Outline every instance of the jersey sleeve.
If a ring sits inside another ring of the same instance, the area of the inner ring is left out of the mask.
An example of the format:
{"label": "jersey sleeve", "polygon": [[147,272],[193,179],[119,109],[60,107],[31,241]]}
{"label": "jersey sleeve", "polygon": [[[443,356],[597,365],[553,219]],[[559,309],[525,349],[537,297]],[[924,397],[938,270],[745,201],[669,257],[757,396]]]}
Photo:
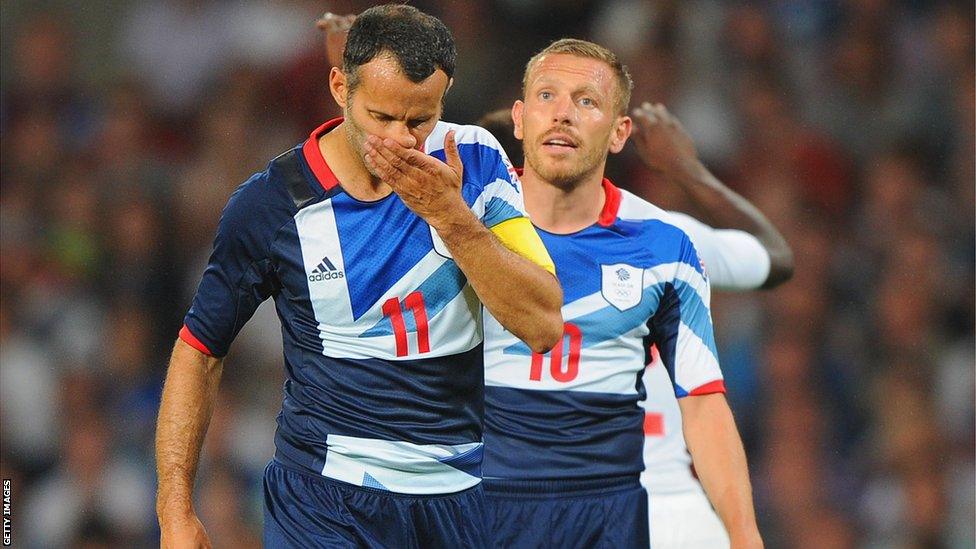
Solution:
{"label": "jersey sleeve", "polygon": [[683,237],[679,260],[674,263],[673,276],[666,284],[657,310],[650,320],[652,342],[656,344],[662,361],[672,380],[676,397],[724,392],[724,383],[718,360],[710,311],[710,287],[695,247],[687,237]]}
{"label": "jersey sleeve", "polygon": [[739,291],[759,289],[766,281],[770,271],[770,257],[764,246],[752,235],[744,231],[728,229],[715,229],[687,215],[671,211],[672,222],[689,235],[701,259],[707,267],[711,285],[717,289]]}
{"label": "jersey sleeve", "polygon": [[267,184],[264,177],[258,175],[250,179],[235,191],[222,213],[210,258],[180,332],[181,339],[205,354],[217,357],[225,356],[233,340],[261,303],[277,291],[270,251],[270,245],[274,232],[261,214],[268,197],[261,196]]}
{"label": "jersey sleeve", "polygon": [[539,265],[551,273],[555,275],[555,266],[544,245],[528,218],[524,205],[520,181],[504,150],[493,135],[481,128],[477,128],[479,155],[473,155],[477,160],[478,166],[471,166],[479,174],[484,174],[481,183],[483,187],[481,198],[484,204],[484,213],[480,219],[507,248]]}
{"label": "jersey sleeve", "polygon": [[[484,202],[484,212],[481,218],[486,227],[491,228],[510,219],[528,216],[525,209],[520,181],[504,150],[493,135],[481,128],[477,128],[477,146],[479,154],[468,156],[477,161],[477,166],[471,166],[479,177],[482,188],[481,198]],[[470,168],[465,164],[465,172]],[[468,155],[462,155],[462,159]]]}

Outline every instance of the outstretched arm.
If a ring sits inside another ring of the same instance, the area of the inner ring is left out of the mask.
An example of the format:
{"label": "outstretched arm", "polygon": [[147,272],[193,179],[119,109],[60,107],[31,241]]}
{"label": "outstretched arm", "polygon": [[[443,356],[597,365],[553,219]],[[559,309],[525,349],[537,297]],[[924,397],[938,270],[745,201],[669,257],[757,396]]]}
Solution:
{"label": "outstretched arm", "polygon": [[[775,287],[792,278],[794,267],[793,252],[781,233],[753,204],[727,187],[712,174],[700,161],[693,142],[681,124],[663,105],[646,103],[632,112],[635,123],[634,141],[641,158],[648,167],[681,187],[702,211],[708,223],[717,228],[741,230],[753,235],[769,255],[769,272],[760,287],[766,289]],[[716,287],[723,286],[716,282]],[[706,265],[709,258],[705,257]]]}
{"label": "outstretched arm", "polygon": [[697,473],[709,499],[719,515],[729,534],[732,549],[761,548],[763,543],[757,526],[745,453],[730,409],[724,395],[719,393],[679,398],[684,436]]}

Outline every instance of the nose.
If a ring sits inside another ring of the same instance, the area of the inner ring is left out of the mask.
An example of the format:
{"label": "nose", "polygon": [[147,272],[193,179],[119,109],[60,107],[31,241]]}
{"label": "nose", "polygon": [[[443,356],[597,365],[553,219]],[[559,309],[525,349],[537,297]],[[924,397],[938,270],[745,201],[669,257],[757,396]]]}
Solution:
{"label": "nose", "polygon": [[573,101],[571,97],[561,96],[554,101],[552,114],[554,123],[563,124],[570,124],[573,118]]}
{"label": "nose", "polygon": [[398,121],[390,125],[390,135],[386,136],[394,140],[403,147],[409,149],[416,148],[418,141],[417,137],[411,133],[411,130],[406,123]]}

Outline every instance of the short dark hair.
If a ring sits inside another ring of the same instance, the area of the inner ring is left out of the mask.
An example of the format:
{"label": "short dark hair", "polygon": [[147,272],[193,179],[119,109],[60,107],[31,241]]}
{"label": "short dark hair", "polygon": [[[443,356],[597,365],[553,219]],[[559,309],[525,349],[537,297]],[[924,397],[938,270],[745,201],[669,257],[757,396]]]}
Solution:
{"label": "short dark hair", "polygon": [[359,14],[350,29],[343,55],[343,71],[346,75],[349,88],[354,89],[358,83],[358,68],[381,55],[391,55],[397,62],[405,75],[413,82],[420,82],[431,76],[439,67],[449,78],[453,77],[457,53],[453,37],[449,29],[438,19],[411,6],[400,4],[387,4],[370,8]]}

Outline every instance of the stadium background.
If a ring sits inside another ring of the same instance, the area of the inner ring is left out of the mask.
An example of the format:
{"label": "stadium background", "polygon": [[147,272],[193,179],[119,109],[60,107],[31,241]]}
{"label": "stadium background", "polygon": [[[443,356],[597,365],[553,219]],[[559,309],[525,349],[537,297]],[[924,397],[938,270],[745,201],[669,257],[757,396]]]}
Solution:
{"label": "stadium background", "polygon": [[[517,98],[523,65],[531,54],[558,36],[578,36],[601,42],[621,54],[636,79],[635,101],[663,102],[685,122],[708,166],[761,208],[786,234],[796,253],[796,278],[771,294],[715,295],[714,318],[730,396],[750,457],[759,518],[769,547],[974,547],[974,23],[972,2],[868,0],[789,0],[762,2],[666,1],[414,1],[449,24],[459,44],[459,70],[446,102],[445,119],[466,123]],[[235,186],[336,111],[325,87],[328,68],[314,19],[323,12],[356,13],[370,3],[305,1],[2,1],[2,61],[0,230],[0,400],[2,477],[13,479],[14,546],[132,547],[155,544],[153,430],[165,362],[209,250],[219,211]],[[260,539],[260,474],[270,455],[282,380],[279,327],[267,303],[237,341],[228,362],[198,476],[198,510],[217,547],[253,547]],[[609,162],[612,179],[668,208],[688,207],[675,188],[645,172],[631,149]]]}

